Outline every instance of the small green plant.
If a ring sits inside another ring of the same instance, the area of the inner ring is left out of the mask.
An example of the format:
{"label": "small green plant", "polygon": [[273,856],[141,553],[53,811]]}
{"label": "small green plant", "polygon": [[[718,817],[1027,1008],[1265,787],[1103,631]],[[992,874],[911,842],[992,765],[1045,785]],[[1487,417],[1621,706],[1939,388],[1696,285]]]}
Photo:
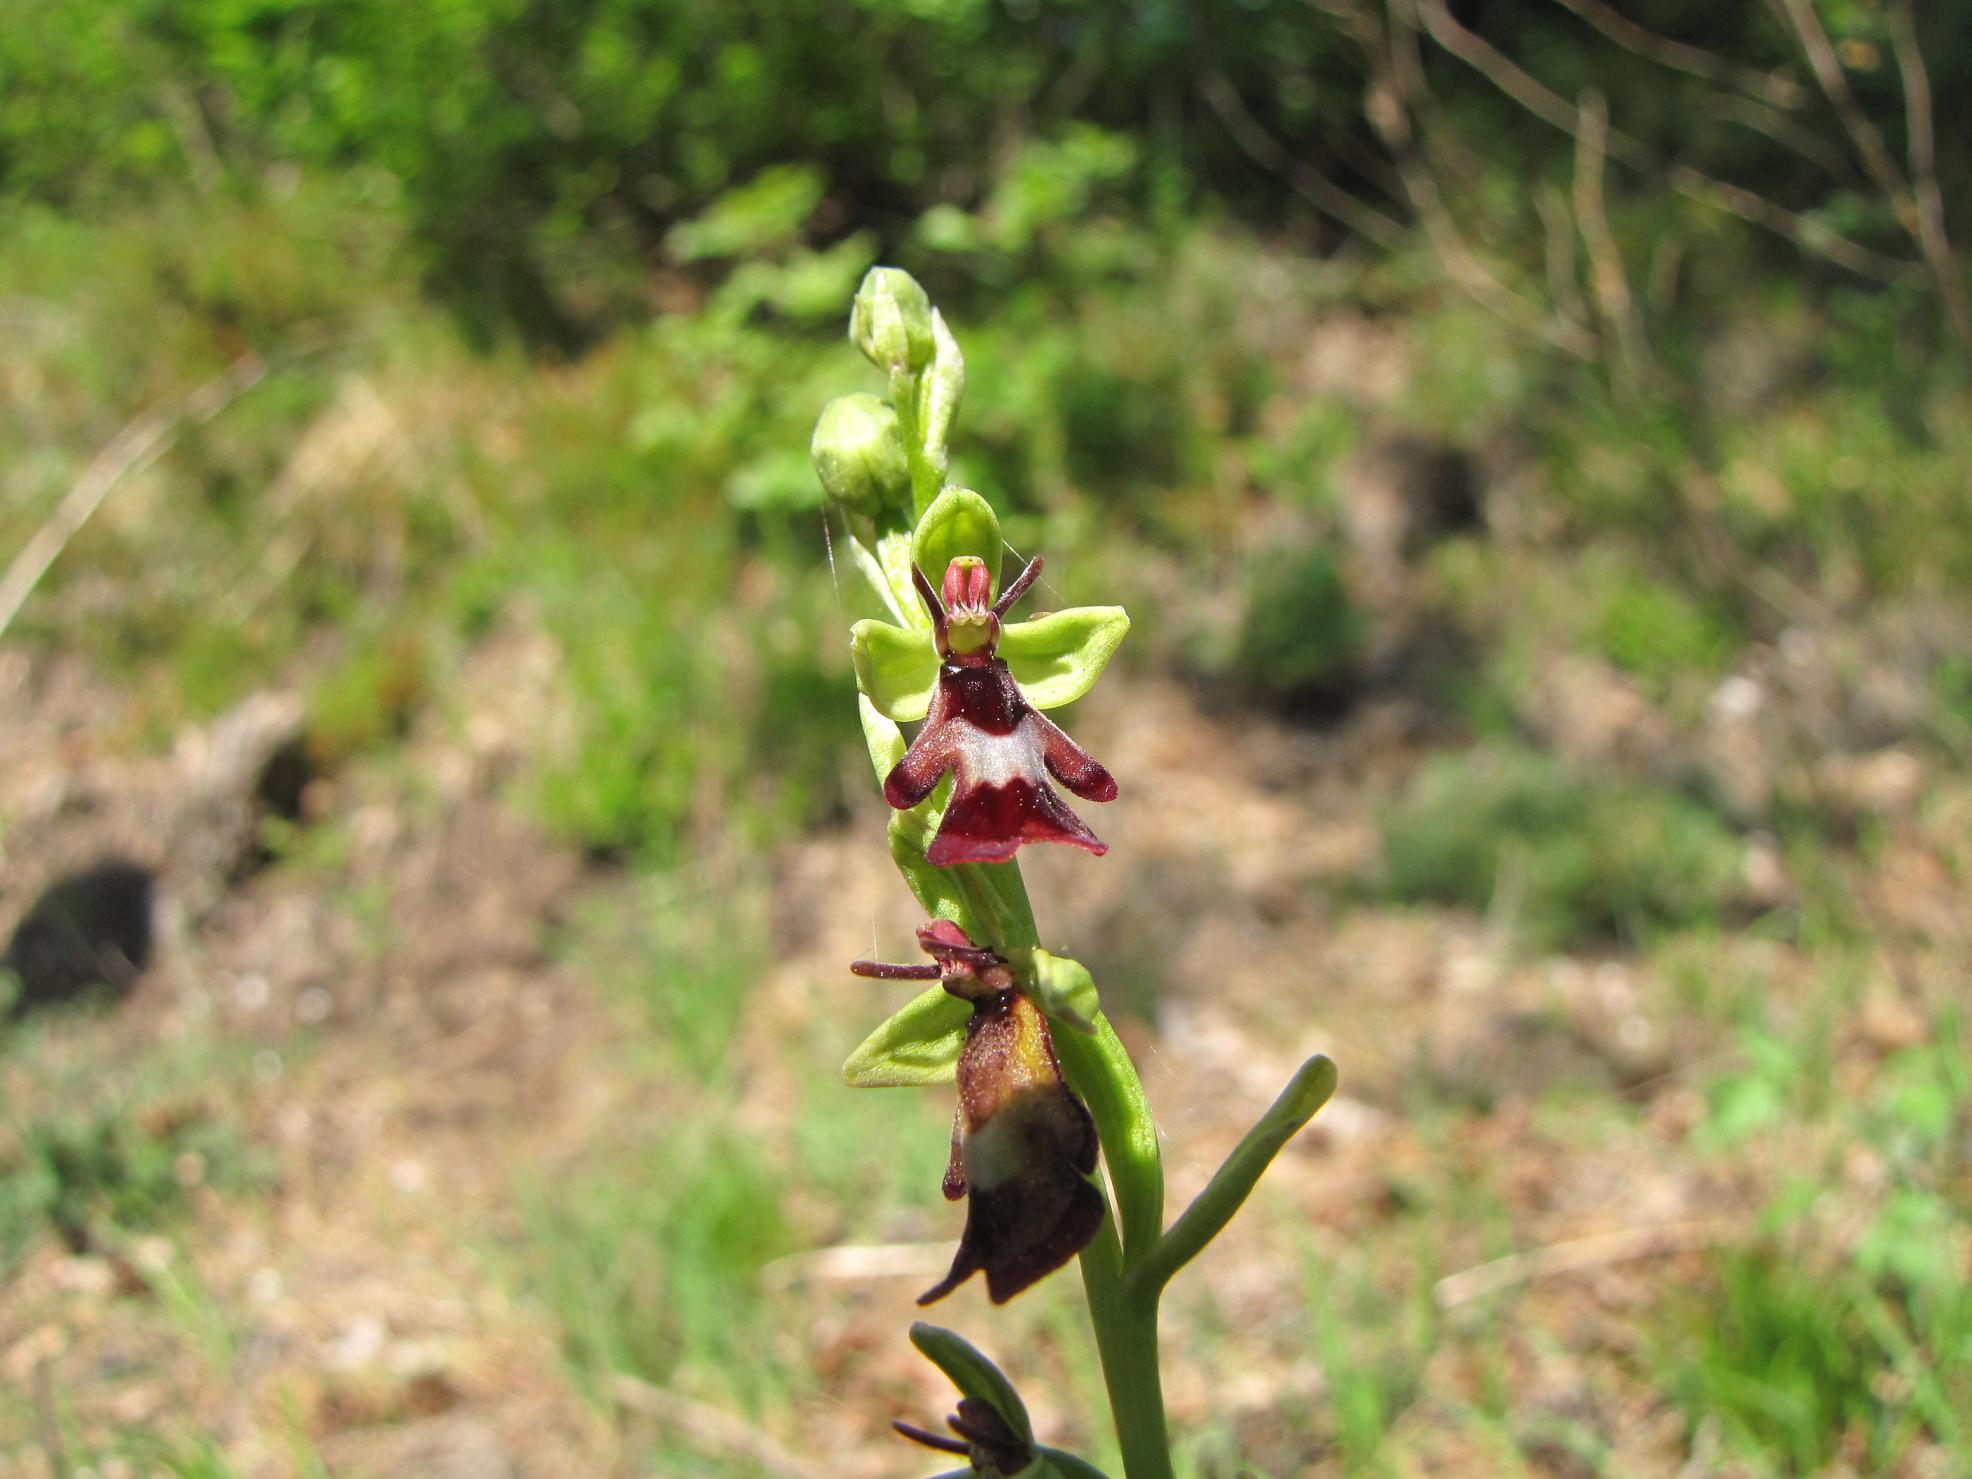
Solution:
{"label": "small green plant", "polygon": [[1385,880],[1390,894],[1403,901],[1446,903],[1501,913],[1538,949],[1645,935],[1654,930],[1700,924],[1717,918],[1738,894],[1742,851],[1719,818],[1701,803],[1677,792],[1634,784],[1602,785],[1549,757],[1510,746],[1485,746],[1430,761],[1383,821]]}
{"label": "small green plant", "polygon": [[232,1125],[211,1118],[196,1106],[159,1105],[137,1115],[122,1107],[31,1121],[15,1129],[12,1149],[0,1153],[0,1273],[23,1255],[37,1236],[48,1231],[77,1251],[112,1245],[123,1235],[155,1231],[188,1211],[196,1187],[242,1188],[257,1182],[262,1171]]}
{"label": "small green plant", "polygon": [[[859,976],[933,982],[853,1051],[843,1072],[852,1087],[957,1085],[958,1108],[943,1195],[968,1202],[965,1228],[949,1272],[918,1301],[934,1303],[979,1272],[994,1302],[1006,1301],[1078,1256],[1118,1440],[1129,1479],[1166,1479],[1174,1472],[1161,1392],[1157,1318],[1163,1288],[1231,1219],[1273,1157],[1332,1094],[1336,1071],[1325,1057],[1310,1059],[1189,1208],[1167,1228],[1157,1130],[1135,1067],[1102,1012],[1095,982],[1077,961],[1044,950],[1015,855],[1021,845],[1055,841],[1101,856],[1108,848],[1053,787],[1100,804],[1118,796],[1118,781],[1044,714],[1087,693],[1130,628],[1121,607],[1078,607],[1017,621],[1011,612],[1039,578],[1039,557],[1002,585],[999,516],[978,492],[946,485],[947,441],[966,378],[959,345],[916,281],[897,269],[873,269],[855,297],[850,338],[887,379],[888,397],[844,396],[823,411],[811,448],[817,471],[848,531],[847,553],[886,617],[856,622],[851,637],[865,741],[891,816],[890,854],[931,921],[917,933],[929,963],[855,962]],[[1011,1381],[955,1333],[919,1323],[911,1339],[962,1392],[949,1436],[899,1423],[907,1437],[966,1460],[977,1474],[1075,1479],[1097,1473],[1084,1459],[1041,1445]]]}
{"label": "small green plant", "polygon": [[[577,1174],[573,1185],[539,1189],[524,1198],[540,1263],[534,1276],[561,1328],[567,1356],[576,1378],[596,1396],[606,1397],[617,1375],[668,1385],[680,1370],[735,1372],[768,1370],[769,1326],[756,1290],[756,1275],[767,1261],[791,1250],[785,1223],[774,1213],[781,1179],[758,1145],[734,1135],[687,1142],[663,1141],[638,1149],[633,1170],[618,1162]],[[755,1381],[749,1401],[770,1396]]]}

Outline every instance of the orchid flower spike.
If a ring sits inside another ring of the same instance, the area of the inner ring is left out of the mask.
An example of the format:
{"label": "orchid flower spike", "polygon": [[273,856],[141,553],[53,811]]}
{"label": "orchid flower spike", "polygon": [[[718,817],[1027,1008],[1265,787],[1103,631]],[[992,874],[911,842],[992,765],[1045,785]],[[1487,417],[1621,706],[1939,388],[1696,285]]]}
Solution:
{"label": "orchid flower spike", "polygon": [[944,574],[942,596],[914,564],[913,582],[931,617],[940,666],[936,689],[922,729],[883,784],[887,802],[901,811],[922,803],[949,769],[955,774],[954,790],[926,857],[933,866],[1009,860],[1023,843],[1065,842],[1099,855],[1108,849],[1048,784],[1049,775],[1083,799],[1105,803],[1115,798],[1118,786],[1106,769],[1026,700],[1004,660],[996,655],[1003,616],[1037,579],[1043,562],[1035,557],[994,602],[986,563],[974,555],[954,558]]}
{"label": "orchid flower spike", "polygon": [[859,960],[850,967],[855,974],[882,979],[941,979],[946,991],[973,1005],[956,1069],[959,1103],[942,1191],[948,1200],[968,1199],[967,1223],[951,1268],[917,1303],[926,1305],[953,1291],[975,1272],[984,1272],[991,1301],[1001,1304],[1076,1256],[1097,1233],[1105,1213],[1104,1198],[1088,1178],[1097,1167],[1098,1139],[1092,1116],[1063,1080],[1044,1013],[1019,989],[1006,959],[973,943],[957,923],[937,919],[917,931],[920,944],[936,965],[901,965]]}

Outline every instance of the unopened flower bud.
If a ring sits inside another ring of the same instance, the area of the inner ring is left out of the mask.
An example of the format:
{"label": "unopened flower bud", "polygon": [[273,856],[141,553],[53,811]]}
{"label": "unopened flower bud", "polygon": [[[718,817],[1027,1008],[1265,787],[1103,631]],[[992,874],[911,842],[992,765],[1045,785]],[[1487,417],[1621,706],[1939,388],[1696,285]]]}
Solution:
{"label": "unopened flower bud", "polygon": [[898,418],[894,409],[870,393],[857,393],[830,401],[819,418],[811,443],[811,456],[819,478],[829,495],[854,512],[874,516],[890,508],[908,508],[910,501],[910,474]]}
{"label": "unopened flower bud", "polygon": [[882,371],[917,373],[930,363],[936,350],[931,305],[923,289],[910,274],[900,269],[877,267],[867,273],[853,301],[850,328],[852,343]]}

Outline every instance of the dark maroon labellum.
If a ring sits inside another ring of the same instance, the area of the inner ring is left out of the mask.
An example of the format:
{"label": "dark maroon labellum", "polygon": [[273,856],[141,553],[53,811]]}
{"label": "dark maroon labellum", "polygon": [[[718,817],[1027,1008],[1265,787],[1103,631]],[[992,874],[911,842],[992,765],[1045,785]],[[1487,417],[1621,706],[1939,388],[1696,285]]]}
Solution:
{"label": "dark maroon labellum", "polygon": [[1001,1304],[1080,1253],[1102,1225],[1105,1199],[1089,1179],[1097,1166],[1098,1138],[1088,1110],[1063,1081],[1044,1013],[1017,988],[1004,958],[977,946],[950,921],[937,921],[918,931],[920,943],[939,963],[935,966],[900,966],[858,960],[851,968],[858,974],[888,978],[941,978],[947,991],[973,1003],[956,1071],[959,1103],[943,1190],[948,1200],[968,1199],[967,1222],[953,1264],[945,1277],[918,1299],[921,1306],[943,1297],[977,1272],[984,1272],[992,1301]]}
{"label": "dark maroon labellum", "polygon": [[1037,556],[992,606],[984,562],[961,556],[945,572],[943,601],[920,569],[913,568],[914,583],[933,620],[941,667],[926,719],[911,746],[886,779],[883,794],[900,811],[922,803],[949,769],[955,774],[954,791],[926,857],[933,866],[1007,861],[1024,842],[1070,843],[1099,855],[1108,848],[1066,805],[1047,780],[1051,776],[1084,800],[1114,800],[1118,786],[1104,767],[1025,700],[1005,661],[995,655],[1002,616],[1034,582],[1043,563]]}

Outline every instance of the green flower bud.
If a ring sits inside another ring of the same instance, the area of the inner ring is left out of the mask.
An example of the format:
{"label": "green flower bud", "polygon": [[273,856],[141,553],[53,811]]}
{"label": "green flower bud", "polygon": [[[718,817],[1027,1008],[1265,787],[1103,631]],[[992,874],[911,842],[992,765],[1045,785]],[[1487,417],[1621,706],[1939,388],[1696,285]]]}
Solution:
{"label": "green flower bud", "polygon": [[820,480],[828,494],[856,513],[874,516],[890,508],[909,508],[911,496],[910,473],[896,410],[872,394],[858,393],[831,400],[820,416],[811,443],[811,457]]}
{"label": "green flower bud", "polygon": [[850,326],[851,341],[880,370],[915,374],[932,361],[936,348],[931,306],[923,289],[911,275],[901,269],[877,267],[867,273],[854,298]]}

